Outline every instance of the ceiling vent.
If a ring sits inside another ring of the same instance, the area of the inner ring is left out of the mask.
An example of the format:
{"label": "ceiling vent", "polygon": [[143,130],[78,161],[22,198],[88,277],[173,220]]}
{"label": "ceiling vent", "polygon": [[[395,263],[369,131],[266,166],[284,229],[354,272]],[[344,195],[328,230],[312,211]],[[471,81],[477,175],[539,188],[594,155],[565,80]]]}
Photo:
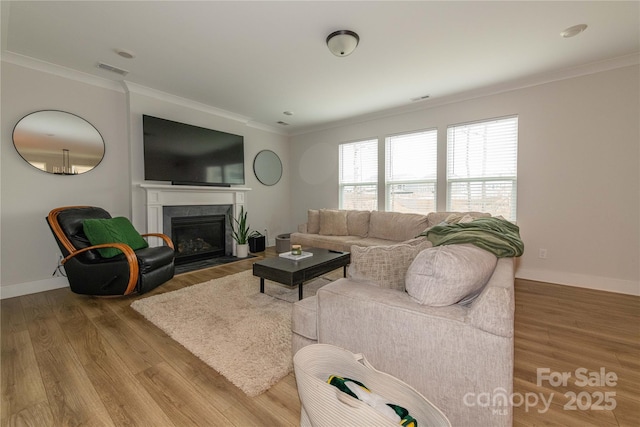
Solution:
{"label": "ceiling vent", "polygon": [[409,99],[413,102],[414,102],[425,100],[427,99],[431,96],[427,95],[423,95],[423,96],[416,97]]}
{"label": "ceiling vent", "polygon": [[122,69],[116,67],[111,65],[100,62],[99,62],[97,66],[101,69],[116,73],[123,76],[128,75],[129,71]]}

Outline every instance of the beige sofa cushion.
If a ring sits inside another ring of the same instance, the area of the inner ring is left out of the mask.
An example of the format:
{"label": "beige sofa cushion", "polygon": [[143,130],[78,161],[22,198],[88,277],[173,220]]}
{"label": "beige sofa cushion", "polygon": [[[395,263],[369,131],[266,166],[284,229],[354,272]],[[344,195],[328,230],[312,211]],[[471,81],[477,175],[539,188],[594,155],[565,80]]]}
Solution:
{"label": "beige sofa cushion", "polygon": [[418,235],[427,228],[427,216],[418,214],[372,211],[370,217],[369,232],[368,237],[371,237],[396,241],[400,242],[411,239]]}
{"label": "beige sofa cushion", "polygon": [[480,291],[492,275],[497,263],[496,256],[487,251],[472,245],[464,244],[433,247],[420,252],[415,258],[409,267],[406,274],[406,292],[418,303],[431,306],[446,306],[467,299]]}
{"label": "beige sofa cushion", "polygon": [[403,244],[399,244],[384,246],[372,246],[368,247],[352,246],[351,251],[351,259],[347,274],[347,277],[357,281],[364,281],[372,283],[379,287],[404,291],[405,289],[405,275],[409,266],[417,255],[424,249],[431,247],[431,242],[427,240],[417,245]]}
{"label": "beige sofa cushion", "polygon": [[320,214],[319,210],[315,210],[309,209],[308,211],[307,226],[306,232],[312,234],[319,234],[320,228]]}
{"label": "beige sofa cushion", "polygon": [[320,228],[319,235],[342,236],[348,235],[347,220],[347,211],[320,209]]}
{"label": "beige sofa cushion", "polygon": [[347,227],[349,235],[363,237],[367,237],[369,229],[370,211],[348,210],[347,213]]}

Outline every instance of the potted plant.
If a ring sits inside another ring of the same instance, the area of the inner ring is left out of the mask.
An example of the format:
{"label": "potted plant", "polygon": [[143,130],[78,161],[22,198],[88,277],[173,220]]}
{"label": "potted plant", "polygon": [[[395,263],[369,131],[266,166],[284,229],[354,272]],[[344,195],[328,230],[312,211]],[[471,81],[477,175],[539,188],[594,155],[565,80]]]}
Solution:
{"label": "potted plant", "polygon": [[264,252],[266,245],[265,241],[266,239],[264,235],[258,231],[254,229],[250,234],[248,239],[249,249],[251,253]]}
{"label": "potted plant", "polygon": [[229,218],[232,231],[232,236],[236,243],[236,256],[239,258],[247,257],[248,253],[248,240],[250,233],[250,227],[247,221],[247,212],[244,211],[244,207],[242,205],[238,217],[239,218],[233,218],[230,214]]}

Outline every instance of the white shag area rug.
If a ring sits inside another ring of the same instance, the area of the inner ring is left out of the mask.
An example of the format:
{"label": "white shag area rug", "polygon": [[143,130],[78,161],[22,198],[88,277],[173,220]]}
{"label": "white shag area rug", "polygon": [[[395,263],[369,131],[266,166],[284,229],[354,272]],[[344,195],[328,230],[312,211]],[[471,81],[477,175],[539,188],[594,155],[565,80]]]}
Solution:
{"label": "white shag area rug", "polygon": [[[298,287],[290,288],[265,280],[265,294],[259,292],[259,278],[252,275],[252,271],[247,271],[235,274],[178,290],[138,300],[132,303],[131,307],[225,377],[249,396],[255,396],[264,392],[293,370],[291,347],[291,322],[292,302],[298,301]],[[303,285],[304,297],[314,295],[316,290],[332,280],[321,277]]]}

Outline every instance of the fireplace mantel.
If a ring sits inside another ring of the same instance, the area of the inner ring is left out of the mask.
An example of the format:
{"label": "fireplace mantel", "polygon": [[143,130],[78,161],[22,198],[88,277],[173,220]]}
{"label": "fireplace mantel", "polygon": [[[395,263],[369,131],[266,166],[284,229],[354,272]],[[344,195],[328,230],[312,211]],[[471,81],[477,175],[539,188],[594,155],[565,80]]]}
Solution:
{"label": "fireplace mantel", "polygon": [[163,206],[169,206],[200,205],[232,205],[234,218],[245,203],[246,194],[252,188],[240,187],[217,187],[150,184],[143,183],[139,186],[144,189],[146,194],[147,230],[148,233],[163,233]]}

